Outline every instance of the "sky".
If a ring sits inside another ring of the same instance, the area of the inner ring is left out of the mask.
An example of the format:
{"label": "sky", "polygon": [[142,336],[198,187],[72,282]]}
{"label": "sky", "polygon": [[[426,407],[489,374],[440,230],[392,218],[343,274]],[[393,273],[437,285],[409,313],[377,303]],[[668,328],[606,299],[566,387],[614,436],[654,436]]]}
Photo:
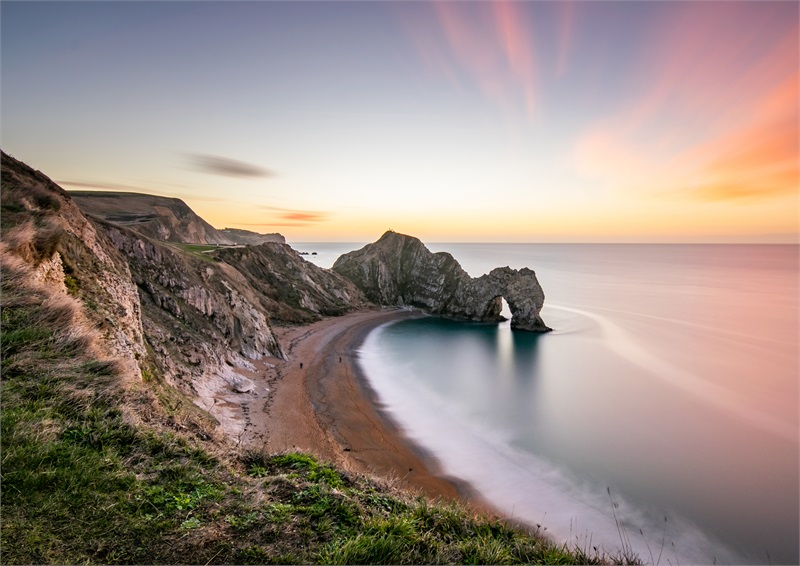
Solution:
{"label": "sky", "polygon": [[283,233],[290,241],[372,241],[389,229],[440,242],[798,242],[800,3],[793,1],[634,1],[250,2],[16,2],[0,2],[0,145],[67,189],[136,191],[180,198],[214,226]]}

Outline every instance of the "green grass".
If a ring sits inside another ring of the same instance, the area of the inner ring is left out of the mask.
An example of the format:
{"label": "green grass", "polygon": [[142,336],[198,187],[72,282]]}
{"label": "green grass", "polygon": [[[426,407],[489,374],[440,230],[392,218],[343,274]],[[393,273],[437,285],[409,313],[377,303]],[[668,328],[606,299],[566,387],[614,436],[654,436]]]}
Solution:
{"label": "green grass", "polygon": [[[28,289],[4,264],[2,283],[2,394],[0,398],[0,439],[2,443],[0,539],[3,564],[52,563],[233,563],[430,564],[593,563],[602,559],[514,529],[498,520],[477,516],[461,507],[412,498],[365,477],[346,473],[303,453],[231,455],[229,449],[186,430],[203,426],[177,427],[182,418],[193,418],[189,406],[148,367],[141,385],[124,385],[115,363],[96,359],[84,334],[72,331],[79,323],[78,303],[66,297],[60,303],[46,300],[45,292]],[[136,406],[152,417],[137,417]]]}
{"label": "green grass", "polygon": [[217,261],[213,252],[218,249],[217,245],[196,244],[180,243],[169,243],[169,244],[193,255],[207,262],[214,262]]}

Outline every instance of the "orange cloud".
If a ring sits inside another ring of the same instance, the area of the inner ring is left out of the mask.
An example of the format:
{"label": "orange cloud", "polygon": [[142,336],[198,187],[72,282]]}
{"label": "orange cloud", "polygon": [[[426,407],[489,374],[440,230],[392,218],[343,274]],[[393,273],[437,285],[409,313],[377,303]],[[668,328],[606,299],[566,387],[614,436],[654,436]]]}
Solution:
{"label": "orange cloud", "polygon": [[256,225],[267,226],[306,226],[326,221],[329,216],[329,212],[317,211],[295,210],[268,206],[264,206],[263,209],[269,211],[269,216],[272,220]]}
{"label": "orange cloud", "polygon": [[766,93],[753,121],[731,134],[694,149],[683,159],[706,162],[701,166],[702,180],[688,191],[697,197],[714,200],[765,197],[797,193],[800,188],[800,144],[798,138],[798,112],[797,105],[800,98],[798,74],[772,92]]}

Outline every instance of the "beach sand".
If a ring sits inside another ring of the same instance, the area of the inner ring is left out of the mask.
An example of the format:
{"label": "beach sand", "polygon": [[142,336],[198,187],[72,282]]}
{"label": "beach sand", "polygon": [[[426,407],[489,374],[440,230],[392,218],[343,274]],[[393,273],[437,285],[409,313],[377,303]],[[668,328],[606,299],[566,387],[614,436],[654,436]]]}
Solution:
{"label": "beach sand", "polygon": [[296,450],[309,453],[348,470],[384,478],[406,490],[445,500],[458,500],[484,512],[491,512],[466,485],[441,474],[434,458],[414,446],[380,409],[357,364],[357,350],[369,331],[386,322],[422,315],[411,311],[396,309],[360,310],[340,317],[327,318],[310,325],[275,327],[275,331],[289,358],[285,361],[274,358],[257,362],[255,372],[241,371],[256,383],[255,393],[225,395],[225,401],[240,406],[239,438],[241,445],[271,453]]}

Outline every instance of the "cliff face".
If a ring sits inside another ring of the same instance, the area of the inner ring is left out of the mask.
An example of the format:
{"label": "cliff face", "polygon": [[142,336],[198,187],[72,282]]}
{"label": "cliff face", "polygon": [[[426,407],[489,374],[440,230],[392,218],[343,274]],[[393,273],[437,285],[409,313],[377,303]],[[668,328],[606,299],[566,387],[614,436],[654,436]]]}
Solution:
{"label": "cliff face", "polygon": [[200,217],[181,199],[134,193],[90,191],[69,191],[69,195],[83,212],[89,216],[132,229],[138,233],[153,239],[175,242],[206,244],[232,244],[236,242],[217,230]]}
{"label": "cliff face", "polygon": [[417,238],[388,231],[376,242],[356,251],[341,256],[333,266],[333,270],[354,282],[367,298],[382,305],[406,305],[420,308],[430,313],[459,319],[488,322],[499,321],[503,297],[508,302],[512,315],[511,326],[515,328],[539,332],[549,331],[539,314],[544,302],[544,294],[533,271],[527,268],[516,270],[506,267],[496,269],[478,278],[471,278],[451,255],[444,252],[433,254]]}
{"label": "cliff face", "polygon": [[[68,193],[39,172],[2,153],[2,251],[29,265],[31,277],[52,289],[79,300],[87,319],[102,333],[104,353],[124,363],[136,377],[155,370],[165,382],[191,397],[195,403],[214,414],[222,404],[213,402],[221,392],[247,392],[254,384],[236,369],[253,369],[252,360],[286,356],[269,323],[272,318],[293,322],[311,321],[328,314],[340,314],[365,303],[363,295],[352,283],[334,273],[305,261],[287,245],[277,244],[202,252],[144,236],[138,223],[134,229],[95,217],[86,217]],[[181,205],[170,209],[177,219],[184,204],[176,199],[153,198],[156,204],[175,199]],[[191,238],[178,231],[170,234],[180,242]],[[145,195],[132,195],[138,206],[143,206]],[[92,197],[108,198],[119,206],[128,198]],[[188,226],[197,225],[191,212]]]}
{"label": "cliff face", "polygon": [[260,296],[261,302],[270,313],[273,319],[296,323],[311,322],[323,316],[337,316],[369,303],[362,293],[352,282],[332,271],[321,268],[303,258],[287,244],[267,243],[257,246],[249,246],[242,248],[226,248],[215,250],[213,257],[233,267],[245,277]]}
{"label": "cliff face", "polygon": [[230,267],[199,255],[186,254],[167,245],[141,237],[132,231],[110,224],[103,224],[103,229],[112,243],[128,259],[134,283],[138,286],[143,315],[143,329],[156,363],[170,383],[202,399],[207,399],[217,390],[227,387],[244,392],[253,386],[248,379],[235,372],[234,368],[252,369],[251,360],[272,356],[283,358],[285,354],[271,330],[268,311],[261,305],[258,295],[242,275]]}
{"label": "cliff face", "polygon": [[69,294],[83,301],[87,318],[96,326],[103,338],[109,354],[117,358],[133,373],[140,375],[139,362],[145,358],[145,347],[139,298],[128,264],[107,237],[79,211],[66,192],[44,175],[2,152],[2,227],[4,251],[18,257],[33,269],[34,278],[63,294]]}

